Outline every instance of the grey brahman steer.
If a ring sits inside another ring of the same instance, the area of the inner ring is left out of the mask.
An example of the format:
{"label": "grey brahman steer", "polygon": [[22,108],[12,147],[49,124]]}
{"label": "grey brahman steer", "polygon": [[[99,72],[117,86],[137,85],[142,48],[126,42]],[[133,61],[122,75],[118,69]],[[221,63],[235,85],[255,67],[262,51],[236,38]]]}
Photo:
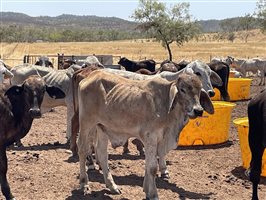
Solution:
{"label": "grey brahman steer", "polygon": [[4,83],[6,78],[12,78],[14,76],[12,72],[10,71],[9,70],[5,64],[3,60],[0,59],[0,84]]}

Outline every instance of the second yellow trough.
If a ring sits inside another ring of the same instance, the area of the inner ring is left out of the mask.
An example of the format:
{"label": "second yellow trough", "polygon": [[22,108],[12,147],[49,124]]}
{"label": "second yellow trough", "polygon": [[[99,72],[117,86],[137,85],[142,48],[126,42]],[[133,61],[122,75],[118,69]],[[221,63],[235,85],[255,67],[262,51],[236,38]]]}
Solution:
{"label": "second yellow trough", "polygon": [[[230,98],[231,102],[232,101],[246,100],[250,98],[250,87],[252,79],[246,78],[229,78],[228,85],[228,91]],[[218,100],[218,102],[221,98],[220,92],[215,87],[215,96],[210,99],[214,100]]]}
{"label": "second yellow trough", "polygon": [[189,121],[189,122],[184,128],[180,134],[178,144],[179,146],[202,145],[207,145],[223,143],[227,141],[229,136],[229,129],[231,118],[231,113],[234,106],[235,108],[235,104],[221,101],[215,101],[217,102],[212,102],[214,106],[215,112],[213,115],[211,115],[205,112],[203,113],[203,117],[200,117]]}
{"label": "second yellow trough", "polygon": [[[251,159],[251,152],[249,146],[248,137],[249,131],[249,127],[248,118],[246,117],[242,118],[235,119],[234,121],[233,121],[237,128],[238,132],[239,139],[240,143],[241,154],[243,165],[244,168],[247,169],[249,168]],[[263,155],[262,162],[262,171],[261,175],[266,177],[266,152],[265,150]]]}

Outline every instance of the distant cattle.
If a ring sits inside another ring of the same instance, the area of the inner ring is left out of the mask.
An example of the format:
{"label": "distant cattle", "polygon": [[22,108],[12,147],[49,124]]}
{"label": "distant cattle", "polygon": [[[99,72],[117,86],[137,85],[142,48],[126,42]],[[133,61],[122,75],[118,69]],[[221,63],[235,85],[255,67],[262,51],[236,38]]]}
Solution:
{"label": "distant cattle", "polygon": [[0,84],[4,83],[5,81],[5,79],[9,79],[13,77],[14,76],[13,74],[7,67],[3,61],[4,60],[0,60]]}
{"label": "distant cattle", "polygon": [[124,57],[123,57],[119,60],[118,64],[122,65],[127,71],[135,72],[140,69],[143,68],[149,70],[149,71],[154,72],[155,70],[156,63],[155,61],[151,59],[149,60],[137,61],[133,61],[128,59]]}
{"label": "distant cattle", "polygon": [[217,88],[220,92],[222,100],[226,101],[230,101],[230,97],[228,91],[228,85],[230,70],[230,68],[228,64],[224,62],[218,61],[214,62],[212,62],[208,64],[211,69],[217,73],[220,77],[223,83],[221,86],[215,85],[215,83],[213,83],[213,87]]}
{"label": "distant cattle", "polygon": [[36,61],[35,65],[37,65],[45,67],[49,67],[53,68],[54,67],[52,62],[50,61],[48,57],[42,56],[38,58],[38,61]]}
{"label": "distant cattle", "polygon": [[227,58],[215,57],[211,59],[211,63],[218,62],[223,62],[230,66],[233,62],[234,60],[234,58],[230,56],[225,57]]}
{"label": "distant cattle", "polygon": [[51,87],[46,85],[44,81],[38,76],[31,76],[24,81],[22,85],[18,86],[19,85],[11,86],[8,90],[1,86],[0,91],[0,155],[0,183],[3,194],[7,200],[15,200],[15,199],[10,190],[6,175],[8,167],[7,160],[6,150],[7,146],[12,144],[16,141],[22,138],[27,134],[31,127],[34,118],[40,118],[41,114],[40,107],[45,93],[46,91],[51,98],[62,98],[66,95],[59,89],[55,87]]}
{"label": "distant cattle", "polygon": [[71,65],[76,64],[76,61],[71,59],[67,59],[63,61],[62,66],[61,68],[64,69],[66,69],[70,67]]}
{"label": "distant cattle", "polygon": [[249,141],[249,145],[251,152],[251,159],[249,173],[250,180],[253,184],[253,187],[252,200],[258,200],[258,193],[257,191],[259,182],[260,182],[261,169],[262,165],[262,159],[263,153],[266,147],[266,89],[259,94],[253,98],[251,100],[248,105],[248,109],[249,131],[249,135],[248,137]]}
{"label": "distant cattle", "polygon": [[90,66],[94,66],[98,67],[97,66],[101,68],[104,68],[104,65],[100,62],[96,56],[89,56],[83,61],[84,63],[82,64],[82,68],[84,68]]}
{"label": "distant cattle", "polygon": [[266,59],[254,58],[250,59],[234,59],[232,64],[232,68],[233,67],[243,75],[243,77],[246,77],[247,72],[251,72],[258,75],[260,72],[261,79],[259,85],[265,85],[265,81],[266,65]]}
{"label": "distant cattle", "polygon": [[[157,156],[163,157],[172,149],[176,148],[177,142],[181,131],[188,122],[190,118],[195,118],[202,115],[203,109],[212,114],[214,110],[213,106],[206,92],[202,89],[202,85],[198,77],[193,74],[182,74],[174,81],[170,82],[160,77],[141,81],[131,80],[107,72],[102,70],[93,72],[86,78],[80,82],[78,95],[79,105],[80,134],[78,139],[80,170],[80,184],[86,195],[91,192],[88,185],[88,177],[85,165],[87,154],[91,154],[91,150],[96,136],[90,133],[96,126],[97,132],[96,154],[103,173],[106,186],[114,193],[120,194],[121,192],[115,183],[113,179],[107,163],[108,159],[107,148],[109,138],[113,148],[122,145],[131,137],[136,137],[142,141],[145,147],[145,175],[143,183],[143,188],[147,199],[159,199],[155,181],[158,163]],[[164,163],[159,162],[159,169],[165,168]]]}
{"label": "distant cattle", "polygon": [[134,73],[137,73],[147,75],[153,75],[159,73],[159,71],[157,70],[153,72],[152,72],[147,69],[142,68],[138,70]]}
{"label": "distant cattle", "polygon": [[168,60],[164,60],[161,64],[159,70],[160,72],[165,71],[176,72],[180,70],[181,68],[178,64],[172,61]]}

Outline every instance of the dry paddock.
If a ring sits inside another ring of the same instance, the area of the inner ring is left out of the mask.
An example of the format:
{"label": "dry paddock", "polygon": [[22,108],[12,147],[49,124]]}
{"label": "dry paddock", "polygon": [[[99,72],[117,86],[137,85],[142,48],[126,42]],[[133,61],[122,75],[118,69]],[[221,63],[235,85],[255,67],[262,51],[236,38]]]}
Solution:
{"label": "dry paddock", "polygon": [[[67,152],[67,148],[65,136],[66,124],[66,107],[57,107],[54,112],[47,113],[40,119],[35,120],[29,134],[22,140],[24,147],[8,149],[9,168],[8,177],[13,193],[18,200],[28,200],[32,199],[43,200],[82,200],[87,199],[106,200],[110,199],[137,200],[142,199],[146,196],[142,190],[142,185],[144,173],[144,159],[138,156],[135,148],[132,144],[130,145],[131,153],[126,156],[121,156],[122,148],[113,149],[109,147],[109,162],[115,182],[121,187],[122,195],[112,195],[105,187],[101,171],[92,171],[89,175],[92,191],[91,195],[84,197],[79,189],[79,167],[78,162],[71,161]],[[157,178],[157,185],[160,199],[182,199],[180,200],[191,199],[246,200],[251,198],[251,185],[244,175],[244,169],[240,166],[242,165],[239,142],[235,126],[231,122],[229,136],[229,141],[224,144],[211,146],[178,148],[169,152],[166,158],[171,177],[168,183]],[[237,102],[232,114],[232,119],[246,116],[248,101]],[[262,200],[266,198],[266,179],[263,178],[259,187],[259,194]],[[258,80],[253,81],[251,89],[251,97],[260,91],[263,87],[257,86]],[[0,199],[3,199],[2,193]]]}

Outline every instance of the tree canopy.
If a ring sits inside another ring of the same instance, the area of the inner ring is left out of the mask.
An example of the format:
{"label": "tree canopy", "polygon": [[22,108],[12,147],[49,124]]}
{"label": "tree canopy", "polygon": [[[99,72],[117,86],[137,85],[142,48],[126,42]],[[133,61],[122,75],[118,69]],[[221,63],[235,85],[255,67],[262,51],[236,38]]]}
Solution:
{"label": "tree canopy", "polygon": [[147,32],[158,41],[161,42],[162,46],[168,50],[169,56],[169,60],[172,60],[172,53],[170,48],[170,44],[174,42],[179,46],[191,39],[199,33],[199,29],[196,23],[192,22],[191,17],[189,14],[189,3],[177,3],[172,5],[168,7],[165,3],[160,2],[156,0],[140,0],[138,7],[135,11],[132,16],[136,21],[140,23],[139,28],[143,31]]}
{"label": "tree canopy", "polygon": [[260,23],[261,29],[265,34],[266,30],[266,1],[264,0],[260,0],[257,4],[257,15]]}

